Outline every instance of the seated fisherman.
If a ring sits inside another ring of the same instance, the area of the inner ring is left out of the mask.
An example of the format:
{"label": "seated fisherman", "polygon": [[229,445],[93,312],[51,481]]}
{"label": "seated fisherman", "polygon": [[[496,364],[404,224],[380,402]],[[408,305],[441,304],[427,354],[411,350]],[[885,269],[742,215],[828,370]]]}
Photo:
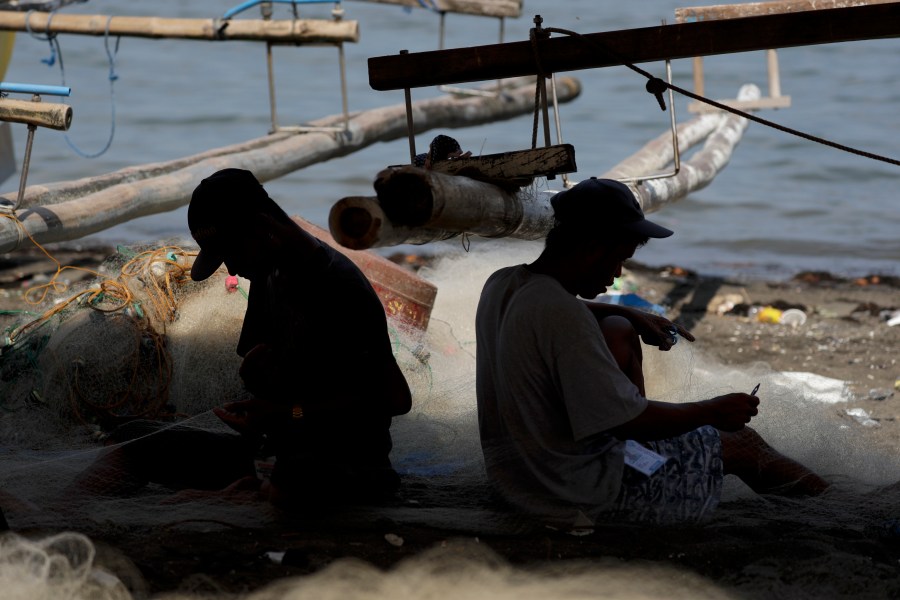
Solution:
{"label": "seated fisherman", "polygon": [[[544,252],[531,264],[501,268],[486,281],[476,314],[477,368],[476,385],[480,435],[488,477],[501,496],[522,511],[563,527],[606,519],[664,522],[695,521],[710,513],[718,503],[724,474],[735,474],[757,492],[811,496],[825,490],[829,484],[803,466],[773,450],[747,423],[757,414],[759,398],[745,393],[732,393],[702,401],[677,404],[646,399],[640,340],[661,350],[671,349],[676,332],[692,342],[691,333],[663,318],[620,306],[585,301],[605,291],[637,248],[652,238],[666,238],[673,232],[647,220],[632,192],[621,182],[591,178],[553,196],[555,226],[547,235]],[[640,453],[658,466],[641,471]]]}
{"label": "seated fisherman", "polygon": [[[393,356],[383,305],[365,276],[348,258],[300,228],[270,197],[250,171],[226,168],[203,180],[194,191],[188,211],[188,225],[200,248],[190,274],[197,281],[209,278],[224,263],[229,273],[250,279],[251,286],[237,353],[244,358],[239,372],[252,398],[222,406],[214,412],[241,435],[198,431],[140,421],[123,426],[112,435],[110,442],[125,442],[105,461],[107,472],[95,467],[93,476],[108,476],[110,467],[128,475],[118,483],[120,494],[151,481],[177,489],[222,489],[239,480],[256,484],[271,500],[287,504],[314,501],[336,502],[377,499],[395,492],[400,480],[389,463],[391,418],[411,409],[411,390]],[[275,457],[270,476],[254,477],[255,456]]]}

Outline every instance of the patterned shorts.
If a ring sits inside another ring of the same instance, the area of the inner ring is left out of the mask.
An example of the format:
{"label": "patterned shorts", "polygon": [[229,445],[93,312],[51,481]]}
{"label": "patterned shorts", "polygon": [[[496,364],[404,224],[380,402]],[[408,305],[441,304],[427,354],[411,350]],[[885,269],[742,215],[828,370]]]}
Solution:
{"label": "patterned shorts", "polygon": [[711,514],[718,504],[721,494],[723,479],[722,446],[718,431],[710,426],[704,426],[680,436],[668,439],[644,443],[648,448],[667,458],[667,462],[649,477],[626,466],[620,491],[614,508],[608,515],[611,520],[622,520],[657,523],[675,523],[696,522]]}

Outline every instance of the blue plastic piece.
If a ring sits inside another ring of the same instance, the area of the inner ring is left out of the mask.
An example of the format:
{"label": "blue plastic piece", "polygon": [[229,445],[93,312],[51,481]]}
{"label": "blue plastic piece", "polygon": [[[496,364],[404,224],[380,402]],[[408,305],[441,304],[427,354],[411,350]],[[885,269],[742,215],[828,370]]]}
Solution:
{"label": "blue plastic piece", "polygon": [[665,316],[666,311],[664,307],[658,304],[655,304],[645,299],[634,293],[613,294],[607,293],[599,295],[594,300],[610,304],[616,304],[636,308],[662,316]]}
{"label": "blue plastic piece", "polygon": [[0,92],[7,93],[18,93],[44,95],[65,96],[69,96],[71,92],[71,87],[34,84],[26,84],[7,82],[0,82]]}
{"label": "blue plastic piece", "polygon": [[256,0],[248,0],[227,11],[222,18],[225,19],[229,19],[235,15],[248,9],[265,2],[288,4],[303,4],[326,3],[335,3],[339,4],[340,0]]}

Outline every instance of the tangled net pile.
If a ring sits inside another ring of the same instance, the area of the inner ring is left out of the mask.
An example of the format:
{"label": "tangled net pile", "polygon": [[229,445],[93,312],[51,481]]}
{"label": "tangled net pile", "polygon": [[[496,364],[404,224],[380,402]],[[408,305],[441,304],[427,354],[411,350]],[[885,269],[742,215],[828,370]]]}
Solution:
{"label": "tangled net pile", "polygon": [[[188,272],[194,251],[186,251],[176,245],[148,249],[120,247],[118,253],[106,260],[95,274],[96,282],[59,300],[60,293],[68,290],[59,277],[66,267],[60,268],[48,283],[28,290],[24,298],[31,306],[41,308],[43,312],[26,314],[29,318],[7,328],[0,363],[0,379],[4,388],[3,409],[8,413],[39,406],[54,411],[64,421],[69,420],[104,431],[125,420],[138,417],[170,419],[186,414],[171,395],[173,382],[180,374],[174,354],[179,352],[177,337],[184,326],[177,323],[180,303],[191,293],[201,292],[209,287],[190,281]],[[246,305],[240,294],[232,294],[234,318],[238,319]],[[216,331],[215,315],[210,315],[209,326]],[[234,291],[243,291],[239,284]]]}

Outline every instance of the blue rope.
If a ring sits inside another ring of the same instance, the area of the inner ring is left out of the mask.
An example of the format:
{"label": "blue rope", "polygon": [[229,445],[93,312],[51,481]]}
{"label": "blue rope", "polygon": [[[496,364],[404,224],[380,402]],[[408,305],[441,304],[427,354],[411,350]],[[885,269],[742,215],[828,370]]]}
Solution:
{"label": "blue rope", "polygon": [[434,0],[418,0],[418,2],[422,8],[429,9],[434,12],[438,13],[442,12],[437,6]]}
{"label": "blue rope", "polygon": [[48,32],[45,37],[41,37],[41,35],[32,31],[30,25],[30,15],[35,11],[32,9],[26,12],[25,26],[27,33],[33,38],[40,41],[48,41],[50,46],[51,54],[48,58],[42,59],[41,62],[49,66],[53,66],[56,61],[57,51],[54,45],[54,41],[56,37],[56,33],[50,33],[49,30],[50,24],[55,13],[55,11],[51,12],[48,17],[48,25],[47,23]]}
{"label": "blue rope", "polygon": [[[113,50],[110,46],[110,23],[113,16],[109,16],[107,21],[104,42],[105,49],[109,64],[108,79],[110,83],[110,103],[111,121],[109,138],[101,150],[94,153],[87,153],[76,146],[67,133],[63,136],[67,144],[75,153],[85,158],[91,159],[99,157],[108,151],[113,141],[115,133],[116,111],[115,100],[114,83],[119,77],[115,70],[115,58],[118,53],[121,37],[117,36]],[[48,32],[45,37],[35,33],[30,28],[28,15],[25,21],[27,31],[32,37],[41,41],[48,41],[51,49],[51,55],[45,59],[41,59],[41,62],[51,67],[56,63],[58,56],[62,85],[66,85],[65,71],[62,51],[57,34],[49,31],[50,26],[55,10],[49,14],[47,26]]]}

